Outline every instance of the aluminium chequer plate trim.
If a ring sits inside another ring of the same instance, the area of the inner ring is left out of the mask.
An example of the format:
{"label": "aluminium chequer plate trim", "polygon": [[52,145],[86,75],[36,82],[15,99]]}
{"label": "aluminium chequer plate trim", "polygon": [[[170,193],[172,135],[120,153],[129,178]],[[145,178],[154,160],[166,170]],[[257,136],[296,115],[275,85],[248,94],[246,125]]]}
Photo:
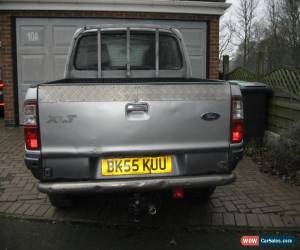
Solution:
{"label": "aluminium chequer plate trim", "polygon": [[77,86],[71,85],[67,86],[57,85],[43,85],[39,86],[39,102],[49,103],[56,102],[94,102],[137,101],[187,101],[210,100],[226,100],[227,96],[230,95],[230,89],[225,85],[198,85],[194,84],[190,85],[185,85],[85,85]]}

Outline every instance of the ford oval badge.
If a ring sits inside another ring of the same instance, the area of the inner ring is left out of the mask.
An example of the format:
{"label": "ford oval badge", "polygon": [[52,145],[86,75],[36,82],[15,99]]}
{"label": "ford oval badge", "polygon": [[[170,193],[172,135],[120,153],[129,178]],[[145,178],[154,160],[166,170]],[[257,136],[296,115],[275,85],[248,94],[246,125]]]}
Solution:
{"label": "ford oval badge", "polygon": [[202,119],[208,121],[212,121],[217,120],[220,116],[220,114],[211,112],[203,114],[201,116]]}

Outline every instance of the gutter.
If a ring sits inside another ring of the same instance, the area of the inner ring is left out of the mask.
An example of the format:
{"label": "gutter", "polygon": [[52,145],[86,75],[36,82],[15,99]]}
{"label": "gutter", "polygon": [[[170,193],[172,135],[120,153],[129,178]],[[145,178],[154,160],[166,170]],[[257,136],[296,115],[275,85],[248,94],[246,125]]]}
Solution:
{"label": "gutter", "polygon": [[223,15],[225,10],[231,5],[223,2],[189,1],[163,0],[89,0],[85,1],[73,0],[65,0],[61,1],[57,0],[36,0],[38,1],[30,0],[4,0],[0,2],[0,10],[8,10],[12,11],[17,10],[45,10],[78,11],[103,11],[126,12],[138,12],[171,13],[194,14]]}

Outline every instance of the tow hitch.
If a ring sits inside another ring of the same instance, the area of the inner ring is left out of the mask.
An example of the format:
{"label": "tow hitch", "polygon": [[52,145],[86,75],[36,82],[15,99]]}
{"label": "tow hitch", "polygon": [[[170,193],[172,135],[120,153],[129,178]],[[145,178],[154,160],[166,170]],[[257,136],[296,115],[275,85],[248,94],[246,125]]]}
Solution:
{"label": "tow hitch", "polygon": [[[152,216],[157,215],[161,206],[162,202],[162,198],[161,194],[157,193],[134,193],[131,199],[129,199],[129,212],[132,216],[134,221],[137,223],[141,220],[141,217],[147,215]],[[182,188],[177,188],[173,190],[172,190],[171,194],[173,199],[177,200],[185,198],[184,197],[184,189]]]}
{"label": "tow hitch", "polygon": [[136,223],[140,221],[141,217],[144,215],[148,215],[153,216],[157,214],[158,213],[161,202],[160,198],[158,194],[147,194],[135,193],[129,202],[129,212],[133,215],[133,219]]}

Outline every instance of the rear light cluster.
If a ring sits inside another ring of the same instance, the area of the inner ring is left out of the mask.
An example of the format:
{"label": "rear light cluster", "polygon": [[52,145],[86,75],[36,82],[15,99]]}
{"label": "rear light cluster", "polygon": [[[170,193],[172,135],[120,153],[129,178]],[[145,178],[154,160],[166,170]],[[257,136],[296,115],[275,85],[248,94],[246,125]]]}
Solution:
{"label": "rear light cluster", "polygon": [[242,142],[244,134],[244,119],[243,108],[243,104],[242,100],[240,96],[236,97],[234,97],[232,98],[231,116],[231,143],[238,143]]}
{"label": "rear light cluster", "polygon": [[31,150],[37,150],[40,148],[39,135],[38,129],[37,126],[37,119],[36,112],[37,114],[36,102],[34,101],[26,101],[24,105],[24,132],[26,149]]}

